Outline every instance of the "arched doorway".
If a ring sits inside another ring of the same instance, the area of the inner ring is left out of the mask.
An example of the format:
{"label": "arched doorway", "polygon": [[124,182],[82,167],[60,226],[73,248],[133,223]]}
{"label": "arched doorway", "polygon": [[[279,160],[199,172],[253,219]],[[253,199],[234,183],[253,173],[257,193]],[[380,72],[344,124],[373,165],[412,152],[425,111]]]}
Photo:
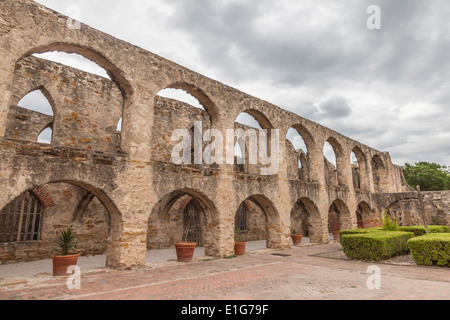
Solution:
{"label": "arched doorway", "polygon": [[[0,212],[0,242],[12,244],[8,246],[0,246],[1,252],[0,256],[4,257],[8,255],[8,259],[0,262],[6,264],[11,263],[35,261],[49,259],[54,246],[54,241],[57,234],[70,227],[77,235],[77,251],[84,256],[99,256],[95,261],[95,267],[115,267],[119,258],[115,249],[116,245],[115,240],[122,227],[121,215],[114,203],[104,192],[85,182],[67,181],[55,181],[26,190],[4,207]],[[49,270],[36,270],[36,273],[44,273]]]}
{"label": "arched doorway", "polygon": [[279,229],[279,218],[278,213],[273,204],[269,199],[262,195],[254,195],[249,197],[241,203],[235,213],[234,220],[234,226],[235,236],[238,228],[244,233],[246,241],[256,241],[260,242],[265,240],[265,248],[278,248],[286,246],[282,241],[282,236],[284,236],[276,231]]}
{"label": "arched doorway", "polygon": [[346,230],[353,229],[353,226],[350,211],[344,201],[340,199],[337,199],[330,205],[328,215],[328,229],[330,233],[337,232],[342,230]]}
{"label": "arched doorway", "polygon": [[290,218],[291,216],[291,233],[295,232],[309,239],[309,242],[316,243],[321,242],[322,234],[322,229],[319,212],[313,201],[308,198],[304,197],[298,200],[294,205],[291,211]]}
{"label": "arched doorway", "polygon": [[216,210],[212,202],[203,194],[194,190],[188,189],[183,189],[171,192],[165,196],[156,204],[151,213],[148,220],[147,243],[147,250],[162,249],[173,249],[176,242],[183,241],[195,241],[199,247],[204,247],[204,255],[215,256],[217,253],[214,230],[216,226],[213,222],[216,214]]}
{"label": "arched doorway", "polygon": [[358,204],[356,213],[357,221],[357,227],[361,229],[376,227],[380,226],[381,221],[377,216],[371,209],[368,203],[364,201],[363,201]]}

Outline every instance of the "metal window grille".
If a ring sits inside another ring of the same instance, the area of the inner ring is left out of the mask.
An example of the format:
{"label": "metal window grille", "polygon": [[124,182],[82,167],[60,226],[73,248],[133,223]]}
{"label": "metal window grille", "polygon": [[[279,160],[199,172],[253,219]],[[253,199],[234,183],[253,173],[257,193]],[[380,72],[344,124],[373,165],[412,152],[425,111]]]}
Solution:
{"label": "metal window grille", "polygon": [[235,224],[235,228],[236,230],[239,229],[242,231],[247,231],[247,211],[244,205],[245,204],[241,204],[236,214]]}
{"label": "metal window grille", "polygon": [[31,241],[41,240],[42,224],[44,208],[36,197],[28,191],[26,191],[10,203],[0,211],[0,242],[6,243],[8,242]]}
{"label": "metal window grille", "polygon": [[183,214],[183,241],[187,241],[196,242],[199,247],[203,246],[203,243],[201,233],[201,224],[200,213],[196,205],[191,200],[185,208]]}

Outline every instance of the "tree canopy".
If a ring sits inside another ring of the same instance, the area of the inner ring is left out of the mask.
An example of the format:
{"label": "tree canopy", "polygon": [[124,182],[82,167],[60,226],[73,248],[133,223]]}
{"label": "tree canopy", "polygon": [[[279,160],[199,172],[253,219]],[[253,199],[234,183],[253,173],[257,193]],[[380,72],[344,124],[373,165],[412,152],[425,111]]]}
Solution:
{"label": "tree canopy", "polygon": [[450,190],[450,167],[434,163],[424,162],[419,162],[414,165],[407,163],[403,167],[403,172],[406,180],[409,185],[415,189],[416,189],[419,185],[422,191],[435,191]]}

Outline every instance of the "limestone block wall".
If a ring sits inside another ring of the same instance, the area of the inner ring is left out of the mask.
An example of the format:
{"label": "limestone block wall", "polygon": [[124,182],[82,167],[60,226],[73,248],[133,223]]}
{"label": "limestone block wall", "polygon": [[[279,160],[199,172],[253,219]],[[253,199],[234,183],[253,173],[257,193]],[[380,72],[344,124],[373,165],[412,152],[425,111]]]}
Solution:
{"label": "limestone block wall", "polygon": [[37,141],[40,133],[48,126],[52,125],[53,121],[53,116],[46,115],[38,112],[27,109],[22,108],[15,106],[11,106],[9,111],[8,118],[7,136],[14,139],[30,141]]}
{"label": "limestone block wall", "polygon": [[[121,92],[113,81],[50,61],[30,56],[19,61],[15,69],[11,95],[11,107],[9,113],[7,130],[5,136],[13,138],[31,141],[37,141],[36,131],[42,131],[48,123],[52,123],[53,139],[52,144],[56,146],[67,146],[75,148],[111,152],[116,152],[119,148],[119,136],[117,132],[117,126],[122,115],[123,100]],[[14,108],[24,96],[35,90],[41,90],[47,98],[53,109],[54,119],[33,112],[33,119],[22,108]],[[25,127],[24,122],[28,123]]]}

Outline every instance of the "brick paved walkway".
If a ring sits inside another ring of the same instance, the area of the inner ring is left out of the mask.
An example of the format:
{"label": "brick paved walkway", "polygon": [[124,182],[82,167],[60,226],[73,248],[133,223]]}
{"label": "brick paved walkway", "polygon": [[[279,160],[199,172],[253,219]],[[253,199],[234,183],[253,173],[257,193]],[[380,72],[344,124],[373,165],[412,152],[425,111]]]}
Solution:
{"label": "brick paved walkway", "polygon": [[367,279],[372,275],[367,273],[368,263],[325,258],[312,255],[340,249],[339,243],[316,246],[298,247],[278,252],[289,256],[276,256],[269,253],[251,255],[230,259],[194,262],[186,264],[175,264],[143,270],[89,274],[81,277],[81,289],[68,290],[67,279],[62,278],[9,286],[0,287],[0,300],[54,300],[58,299],[69,300],[230,300],[344,300],[428,299],[448,300],[450,296],[450,269],[388,265],[378,264],[381,270],[381,290],[371,290],[367,289]]}

